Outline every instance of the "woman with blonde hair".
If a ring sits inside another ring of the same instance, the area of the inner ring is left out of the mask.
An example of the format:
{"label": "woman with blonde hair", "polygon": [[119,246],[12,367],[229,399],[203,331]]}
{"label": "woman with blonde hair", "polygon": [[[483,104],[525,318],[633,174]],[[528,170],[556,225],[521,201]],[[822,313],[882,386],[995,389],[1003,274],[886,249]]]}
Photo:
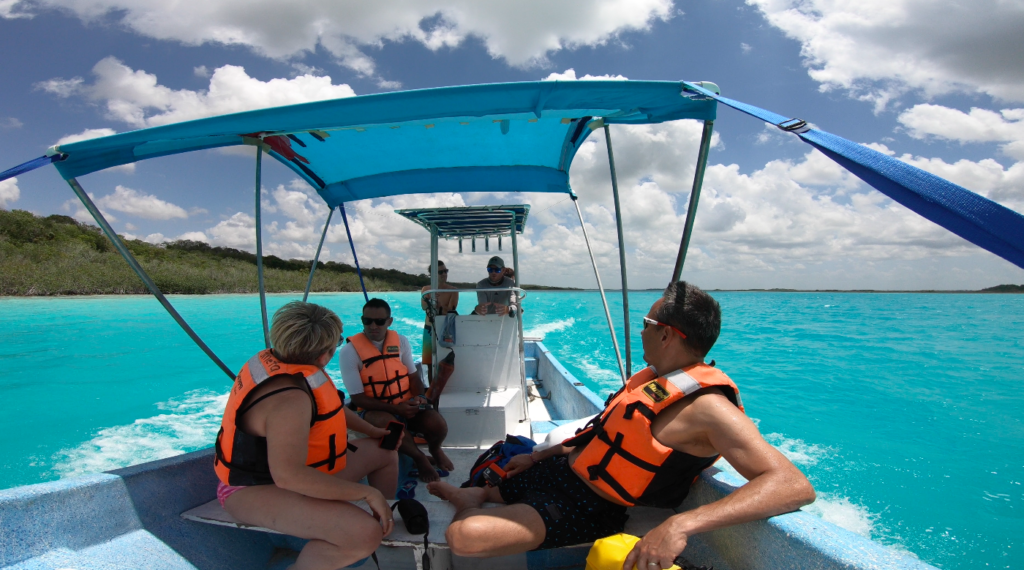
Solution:
{"label": "woman with blonde hair", "polygon": [[[342,323],[333,311],[311,303],[290,302],[275,312],[271,332],[272,349],[261,351],[246,363],[233,385],[216,442],[215,469],[219,479],[217,496],[225,510],[242,523],[270,528],[286,534],[309,539],[292,568],[297,569],[334,569],[344,567],[370,555],[395,526],[386,498],[395,496],[398,476],[398,453],[379,448],[379,439],[389,432],[371,425],[343,405],[343,395],[322,368],[331,360],[341,339]],[[371,439],[347,440],[347,429],[367,434]],[[369,504],[372,516],[350,502],[362,500]],[[357,483],[365,477],[370,485]]]}

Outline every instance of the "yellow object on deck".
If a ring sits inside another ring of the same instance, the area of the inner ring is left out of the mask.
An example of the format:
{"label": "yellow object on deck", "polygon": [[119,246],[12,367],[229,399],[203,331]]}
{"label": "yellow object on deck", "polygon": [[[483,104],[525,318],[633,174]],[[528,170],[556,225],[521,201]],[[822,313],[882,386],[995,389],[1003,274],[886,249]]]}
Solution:
{"label": "yellow object on deck", "polygon": [[[635,536],[624,533],[620,533],[597,540],[589,552],[587,559],[586,570],[621,570],[626,557],[641,539]],[[667,570],[681,570],[677,564]]]}

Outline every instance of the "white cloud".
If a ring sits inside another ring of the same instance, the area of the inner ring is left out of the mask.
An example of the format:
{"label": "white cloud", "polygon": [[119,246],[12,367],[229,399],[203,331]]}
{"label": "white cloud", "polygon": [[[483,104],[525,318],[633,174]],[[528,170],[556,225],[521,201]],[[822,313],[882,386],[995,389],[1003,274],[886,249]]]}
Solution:
{"label": "white cloud", "polygon": [[18,6],[21,2],[21,0],[0,0],[0,18],[8,19],[29,18],[33,17],[30,13],[18,11]]}
{"label": "white cloud", "polygon": [[188,218],[188,213],[183,208],[160,199],[153,195],[144,194],[130,188],[118,185],[113,193],[95,200],[98,207],[121,212],[149,219],[162,220],[177,218]]}
{"label": "white cloud", "polygon": [[200,65],[202,66],[197,66],[193,68],[193,72],[196,77],[207,78],[211,77],[211,71],[204,65]]}
{"label": "white cloud", "polygon": [[5,209],[11,204],[17,201],[20,197],[20,190],[17,184],[18,179],[16,177],[1,181],[0,182],[0,207]]}
{"label": "white cloud", "polygon": [[[71,217],[80,222],[97,225],[91,214],[89,213],[78,199],[71,199],[64,202],[61,207],[62,210],[71,213]],[[119,220],[113,215],[102,207],[97,205],[101,213],[108,223],[113,223]],[[96,197],[92,192],[87,195],[96,203]]]}
{"label": "white cloud", "polygon": [[56,145],[68,144],[85,140],[109,136],[116,134],[116,131],[110,128],[100,128],[96,129],[87,129],[80,133],[62,136],[57,142]]}
{"label": "white cloud", "polygon": [[255,219],[247,214],[239,212],[208,229],[205,233],[210,238],[196,241],[206,241],[212,245],[228,247],[250,251],[255,251]]}
{"label": "white cloud", "polygon": [[749,44],[743,43],[741,41],[740,47],[743,54],[747,54],[751,52],[753,48]]}
{"label": "white cloud", "polygon": [[0,118],[0,130],[17,129],[21,128],[23,124],[20,120],[14,117],[7,117],[3,118]]}
{"label": "white cloud", "polygon": [[1018,160],[1024,161],[1024,109],[1004,109],[998,112],[973,107],[969,113],[939,105],[919,104],[899,114],[898,121],[907,128],[911,136],[921,139],[933,136],[962,143],[971,142],[997,142],[1004,143],[1001,148],[1003,153]]}
{"label": "white cloud", "polygon": [[883,109],[891,99],[909,90],[919,90],[929,97],[950,92],[983,93],[1005,100],[1024,101],[1024,68],[1018,59],[1024,50],[1024,12],[1019,1],[993,0],[863,0],[856,2],[837,2],[833,0],[746,0],[759,9],[770,23],[801,44],[801,52],[812,78],[822,83],[823,89],[838,88],[849,90],[861,98],[875,103],[877,109]]}
{"label": "white cloud", "polygon": [[605,75],[595,76],[587,74],[582,77],[577,78],[575,70],[571,68],[561,73],[553,72],[543,79],[545,81],[553,81],[558,80],[562,81],[573,80],[627,80],[626,76],[618,75]]}
{"label": "white cloud", "polygon": [[137,231],[139,228],[133,224],[129,223],[125,223],[125,229],[129,231]]}
{"label": "white cloud", "polygon": [[52,93],[58,96],[66,98],[76,93],[81,87],[85,80],[79,76],[71,79],[66,79],[58,78],[42,81],[35,84],[36,88]]}
{"label": "white cloud", "polygon": [[164,243],[168,239],[161,233],[152,233],[141,239],[148,243],[155,244],[153,245]]}
{"label": "white cloud", "polygon": [[227,65],[216,69],[211,76],[208,89],[203,91],[175,90],[158,83],[157,77],[142,70],[133,70],[112,56],[97,62],[93,69],[94,83],[86,84],[82,79],[69,80],[55,79],[39,83],[39,88],[63,97],[80,95],[105,105],[108,117],[138,128],[155,126],[212,116],[255,109],[352,96],[355,92],[347,85],[333,85],[329,77],[300,76],[290,79],[272,79],[266,82],[250,77],[242,67]]}
{"label": "white cloud", "polygon": [[207,236],[202,232],[196,231],[191,232],[187,232],[178,236],[174,239],[175,241],[180,240],[186,240],[204,242],[209,242]]}
{"label": "white cloud", "polygon": [[190,0],[174,3],[146,0],[37,0],[37,4],[66,9],[89,21],[110,15],[137,33],[159,39],[179,41],[189,46],[210,43],[245,46],[272,58],[299,58],[322,47],[344,65],[362,74],[375,74],[374,61],[362,50],[378,47],[385,41],[415,41],[432,50],[457,46],[470,36],[480,39],[492,57],[505,60],[512,66],[522,67],[545,63],[549,54],[565,49],[606,44],[623,32],[648,29],[653,22],[673,17],[672,0],[592,0],[588,2],[552,2],[548,0],[524,0],[516,3],[469,0],[366,2],[351,0],[328,2],[285,3],[269,0]]}

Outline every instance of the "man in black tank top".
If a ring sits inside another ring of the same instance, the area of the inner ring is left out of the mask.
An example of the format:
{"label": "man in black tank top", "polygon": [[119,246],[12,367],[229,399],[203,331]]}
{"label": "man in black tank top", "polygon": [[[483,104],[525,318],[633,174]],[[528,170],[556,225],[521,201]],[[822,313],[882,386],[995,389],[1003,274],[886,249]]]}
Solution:
{"label": "man in black tank top", "polygon": [[[724,499],[672,516],[645,536],[628,556],[623,567],[654,570],[671,568],[674,559],[682,553],[692,535],[796,510],[814,501],[815,491],[804,475],[761,436],[753,422],[738,408],[738,399],[725,388],[714,386],[697,389],[658,412],[650,423],[650,436],[673,451],[674,468],[658,475],[670,474],[679,489],[688,489],[695,476],[721,455],[749,482]],[[446,534],[448,544],[456,555],[478,557],[506,555],[535,549],[585,543],[623,530],[625,507],[622,498],[604,490],[572,467],[588,443],[580,440],[578,448],[558,444],[533,453],[513,457],[505,467],[509,477],[497,487],[458,489],[446,483],[429,483],[430,492],[454,503],[457,513]],[[641,335],[645,360],[660,377],[701,363],[719,336],[721,317],[719,304],[700,288],[682,281],[670,284],[645,318]],[[502,507],[482,509],[483,502],[506,503]],[[672,488],[670,482],[660,481],[661,488]]]}

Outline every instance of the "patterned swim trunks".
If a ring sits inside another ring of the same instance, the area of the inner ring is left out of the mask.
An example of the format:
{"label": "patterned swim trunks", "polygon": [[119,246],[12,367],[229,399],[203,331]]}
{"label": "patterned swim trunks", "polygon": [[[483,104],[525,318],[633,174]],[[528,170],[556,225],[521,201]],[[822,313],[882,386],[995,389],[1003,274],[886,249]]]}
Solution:
{"label": "patterned swim trunks", "polygon": [[622,532],[627,518],[626,507],[611,502],[597,495],[571,470],[567,456],[557,456],[542,461],[513,477],[507,479],[498,487],[505,504],[527,504],[536,510],[543,519],[546,531],[545,540],[537,549],[542,550],[591,542],[600,538]]}

